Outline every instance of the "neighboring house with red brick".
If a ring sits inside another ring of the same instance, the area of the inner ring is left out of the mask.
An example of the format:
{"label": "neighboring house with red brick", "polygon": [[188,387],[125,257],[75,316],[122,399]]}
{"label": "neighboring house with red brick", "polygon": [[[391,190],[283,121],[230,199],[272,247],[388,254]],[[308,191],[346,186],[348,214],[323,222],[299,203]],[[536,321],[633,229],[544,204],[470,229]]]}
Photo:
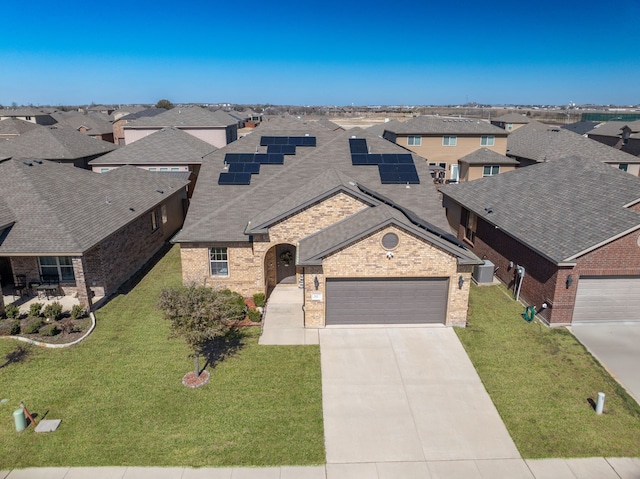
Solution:
{"label": "neighboring house with red brick", "polygon": [[[0,163],[0,271],[11,271],[12,281],[16,281],[16,275],[23,275],[29,283],[41,282],[43,276],[54,277],[59,294],[76,295],[81,304],[91,308],[93,296],[106,297],[111,295],[152,257],[182,225],[184,217],[183,203],[187,181],[175,179],[128,166],[103,175],[45,160],[15,160],[7,159]],[[4,307],[0,294],[0,311]]]}
{"label": "neighboring house with red brick", "polygon": [[163,128],[174,127],[182,130],[220,149],[238,138],[238,120],[220,109],[214,112],[198,106],[173,107],[155,116],[144,116],[128,122],[123,126],[125,140],[125,144],[130,144]]}
{"label": "neighboring house with red brick", "polygon": [[520,166],[528,166],[534,164],[568,157],[574,155],[584,158],[590,158],[595,159],[636,176],[640,175],[640,158],[581,135],[562,128],[545,125],[538,122],[533,121],[509,135],[508,144],[506,155],[519,161]]}
{"label": "neighboring house with red brick", "polygon": [[423,158],[364,130],[332,131],[317,123],[273,118],[237,141],[213,153],[203,165],[183,228],[173,241],[181,246],[183,283],[233,289],[248,298],[255,293],[270,293],[278,284],[291,283],[304,290],[304,323],[306,327],[353,324],[417,324],[432,323],[462,326],[466,325],[469,285],[473,266],[482,262],[450,233],[438,194]]}
{"label": "neighboring house with red brick", "polygon": [[121,147],[88,163],[93,172],[103,173],[119,168],[125,165],[130,165],[150,171],[171,173],[188,178],[191,182],[188,188],[189,198],[194,189],[201,166],[217,148],[177,128],[164,128],[135,142]]}
{"label": "neighboring house with red brick", "polygon": [[544,320],[554,326],[591,321],[640,321],[640,186],[640,179],[593,159],[570,157],[521,168],[511,173],[441,188],[450,226],[477,255],[492,262],[496,268],[495,275],[528,303],[534,306]]}
{"label": "neighboring house with red brick", "polygon": [[635,156],[640,156],[640,119],[632,122],[616,121],[611,121],[601,124],[586,133],[589,138]]}
{"label": "neighboring house with red brick", "polygon": [[531,122],[529,118],[524,115],[517,113],[510,113],[494,118],[490,120],[491,124],[503,129],[509,132],[514,131],[523,126]]}
{"label": "neighboring house with red brick", "polygon": [[116,149],[118,147],[112,143],[92,138],[69,127],[47,126],[42,126],[27,132],[17,137],[0,143],[0,157],[27,158],[36,158],[50,160],[75,166],[81,168],[87,169],[89,161]]}
{"label": "neighboring house with red brick", "polygon": [[388,126],[383,133],[384,138],[409,150],[426,159],[428,164],[444,172],[440,180],[449,180],[455,182],[459,180],[459,159],[481,148],[486,148],[502,155],[506,154],[508,132],[483,120],[464,118],[453,118],[429,116],[420,116],[404,122]]}

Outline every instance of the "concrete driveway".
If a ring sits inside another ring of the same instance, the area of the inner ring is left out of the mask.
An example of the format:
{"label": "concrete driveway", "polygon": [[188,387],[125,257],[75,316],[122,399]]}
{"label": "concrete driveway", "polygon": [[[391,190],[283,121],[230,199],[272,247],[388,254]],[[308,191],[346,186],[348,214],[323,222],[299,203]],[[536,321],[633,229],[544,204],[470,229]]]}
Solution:
{"label": "concrete driveway", "polygon": [[609,371],[640,404],[640,370],[638,366],[640,362],[640,322],[624,322],[619,323],[573,324],[570,329],[578,339]]}
{"label": "concrete driveway", "polygon": [[370,463],[510,459],[521,458],[517,450],[466,353],[452,328],[397,328],[325,329],[320,331],[325,442],[328,464]]}

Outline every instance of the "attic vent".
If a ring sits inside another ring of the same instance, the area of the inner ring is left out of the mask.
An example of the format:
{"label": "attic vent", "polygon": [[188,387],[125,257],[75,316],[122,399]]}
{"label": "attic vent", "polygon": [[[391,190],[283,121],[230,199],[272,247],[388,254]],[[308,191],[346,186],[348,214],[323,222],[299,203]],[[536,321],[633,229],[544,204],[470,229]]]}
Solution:
{"label": "attic vent", "polygon": [[33,166],[33,163],[28,161],[24,161],[23,163],[28,166]]}
{"label": "attic vent", "polygon": [[159,189],[158,189],[155,191],[161,194],[165,193],[164,192],[163,190]]}
{"label": "attic vent", "polygon": [[42,164],[43,163],[42,160],[34,160],[34,163],[38,164]]}

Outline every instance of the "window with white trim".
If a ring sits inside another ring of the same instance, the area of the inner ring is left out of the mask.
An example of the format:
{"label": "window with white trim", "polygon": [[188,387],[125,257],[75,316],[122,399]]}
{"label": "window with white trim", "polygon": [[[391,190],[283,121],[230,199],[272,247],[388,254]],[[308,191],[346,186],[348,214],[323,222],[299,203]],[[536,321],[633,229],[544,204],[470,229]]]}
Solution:
{"label": "window with white trim", "polygon": [[499,174],[499,165],[484,165],[483,168],[483,177],[485,177],[494,176]]}
{"label": "window with white trim", "polygon": [[164,205],[161,205],[161,216],[162,222],[163,224],[167,223],[168,219],[168,216],[166,204],[162,204]]}
{"label": "window with white trim", "polygon": [[622,163],[618,165],[618,168],[623,171],[627,172],[628,170],[628,164],[626,163]]}
{"label": "window with white trim", "polygon": [[421,136],[408,136],[408,138],[407,142],[408,146],[421,146]]}
{"label": "window with white trim", "polygon": [[179,167],[171,167],[171,170],[169,171],[174,172],[178,172],[180,171]]}
{"label": "window with white trim", "polygon": [[210,263],[210,270],[212,276],[228,276],[228,252],[226,247],[215,247],[209,249]]}
{"label": "window with white trim", "polygon": [[443,143],[442,141],[443,146],[456,146],[457,144],[457,136],[446,135],[448,136],[443,136]]}
{"label": "window with white trim", "polygon": [[151,220],[152,232],[156,231],[159,227],[160,223],[159,219],[159,210],[160,209],[156,208],[151,212]]}
{"label": "window with white trim", "polygon": [[494,146],[495,140],[495,136],[491,135],[482,135],[481,138],[481,146]]}
{"label": "window with white trim", "polygon": [[477,220],[476,215],[472,212],[468,210],[467,217],[465,227],[465,237],[469,242],[474,243],[476,234]]}
{"label": "window with white trim", "polygon": [[169,171],[168,168],[164,167],[161,167],[159,171],[162,172],[167,172]]}
{"label": "window with white trim", "polygon": [[39,257],[40,274],[44,277],[51,278],[56,278],[60,281],[68,281],[70,282],[75,281],[75,278],[72,261],[72,257]]}

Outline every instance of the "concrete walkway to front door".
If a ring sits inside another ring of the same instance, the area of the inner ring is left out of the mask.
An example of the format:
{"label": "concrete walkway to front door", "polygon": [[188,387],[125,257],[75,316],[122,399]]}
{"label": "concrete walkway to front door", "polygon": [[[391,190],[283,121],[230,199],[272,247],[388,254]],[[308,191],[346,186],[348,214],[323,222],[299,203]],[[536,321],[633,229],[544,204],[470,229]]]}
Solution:
{"label": "concrete walkway to front door", "polygon": [[263,330],[258,344],[265,345],[302,345],[319,344],[318,329],[305,329],[303,308],[304,296],[303,290],[296,285],[280,283],[276,286],[269,297],[263,319]]}
{"label": "concrete walkway to front door", "polygon": [[484,466],[497,460],[501,466],[515,468],[511,477],[518,477],[524,464],[518,451],[466,353],[452,328],[426,328],[326,329],[320,331],[324,423],[327,466],[369,463],[421,463],[460,461],[483,462]]}

